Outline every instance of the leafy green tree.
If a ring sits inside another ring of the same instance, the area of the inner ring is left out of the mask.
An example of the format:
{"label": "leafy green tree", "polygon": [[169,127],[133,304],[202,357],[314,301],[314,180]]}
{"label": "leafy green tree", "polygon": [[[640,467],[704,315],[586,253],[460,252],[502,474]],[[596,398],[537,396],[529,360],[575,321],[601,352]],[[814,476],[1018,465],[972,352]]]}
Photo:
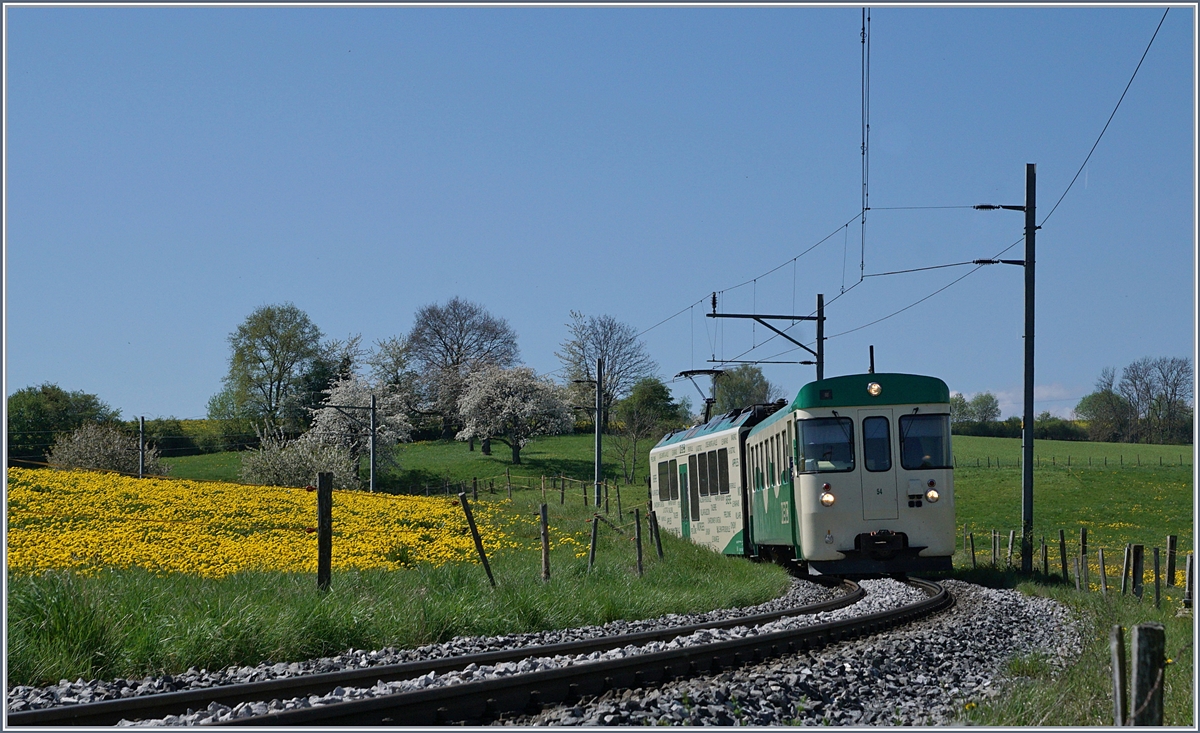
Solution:
{"label": "leafy green tree", "polygon": [[361,346],[361,335],[351,335],[345,340],[332,339],[323,343],[319,351],[308,364],[298,381],[297,387],[290,397],[286,399],[282,410],[286,423],[290,426],[311,427],[313,414],[329,396],[335,384],[348,379],[354,375],[356,367],[366,352]]}
{"label": "leafy green tree", "polygon": [[960,393],[956,392],[951,394],[950,401],[950,411],[952,424],[958,425],[963,423],[974,422],[973,415],[969,404],[964,395]]}
{"label": "leafy green tree", "polygon": [[290,399],[296,399],[301,388],[303,375],[311,368],[314,360],[321,355],[321,331],[304,312],[291,303],[258,307],[228,338],[231,352],[225,384],[231,391],[230,399],[238,411],[275,424],[282,422],[284,404]]}
{"label": "leafy green tree", "polygon": [[256,416],[247,404],[231,385],[226,384],[219,392],[211,397],[207,404],[207,418],[215,427],[218,439],[210,446],[218,451],[233,450],[241,450],[258,444],[255,422]]}
{"label": "leafy green tree", "polygon": [[95,395],[79,391],[67,392],[55,384],[48,382],[36,387],[26,387],[7,397],[7,446],[9,459],[45,462],[50,449],[57,438],[77,429],[86,423],[108,423],[119,419],[120,411],[112,408]]}
{"label": "leafy green tree", "polygon": [[969,401],[969,411],[974,421],[988,423],[998,421],[1001,413],[999,402],[995,395],[989,392],[983,392],[978,394]]}
{"label": "leafy green tree", "polygon": [[1133,408],[1125,397],[1114,390],[1115,370],[1109,366],[1102,370],[1096,384],[1096,391],[1084,396],[1074,409],[1075,417],[1086,422],[1086,431],[1090,440],[1105,442],[1119,442],[1127,439],[1130,434],[1133,415]]}
{"label": "leafy green tree", "polygon": [[715,402],[713,410],[714,415],[756,404],[764,404],[777,400],[782,394],[781,389],[765,378],[761,368],[755,365],[746,364],[727,370],[715,380]]}
{"label": "leafy green tree", "polygon": [[615,403],[613,409],[616,426],[607,444],[621,462],[626,483],[632,483],[637,470],[640,447],[645,447],[648,442],[657,440],[668,430],[683,426],[684,422],[679,405],[673,401],[669,388],[659,378],[647,377],[634,384],[628,397]]}

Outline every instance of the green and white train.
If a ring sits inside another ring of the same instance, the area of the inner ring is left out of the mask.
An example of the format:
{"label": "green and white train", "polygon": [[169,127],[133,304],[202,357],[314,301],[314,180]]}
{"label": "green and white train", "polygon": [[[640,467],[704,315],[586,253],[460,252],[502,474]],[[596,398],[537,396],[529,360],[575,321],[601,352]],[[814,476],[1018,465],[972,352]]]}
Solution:
{"label": "green and white train", "polygon": [[829,378],[805,384],[791,404],[756,405],[720,415],[703,424],[666,435],[650,452],[652,504],[660,527],[725,554],[795,562],[813,573],[847,575],[894,574],[950,569],[956,539],[948,387],[942,380],[928,376],[870,373]]}

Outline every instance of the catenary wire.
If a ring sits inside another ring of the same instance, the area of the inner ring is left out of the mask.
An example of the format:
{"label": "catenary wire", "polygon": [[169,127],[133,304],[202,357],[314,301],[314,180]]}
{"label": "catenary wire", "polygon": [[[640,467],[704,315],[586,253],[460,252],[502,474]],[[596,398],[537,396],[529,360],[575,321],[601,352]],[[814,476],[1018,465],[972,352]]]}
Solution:
{"label": "catenary wire", "polygon": [[1132,75],[1098,137],[1073,178],[1058,200],[1042,220],[1041,225],[1045,223],[1055,211],[1069,192],[1084,169],[1109,126],[1133,82],[1157,35],[1169,11],[1169,6],[1164,12]]}

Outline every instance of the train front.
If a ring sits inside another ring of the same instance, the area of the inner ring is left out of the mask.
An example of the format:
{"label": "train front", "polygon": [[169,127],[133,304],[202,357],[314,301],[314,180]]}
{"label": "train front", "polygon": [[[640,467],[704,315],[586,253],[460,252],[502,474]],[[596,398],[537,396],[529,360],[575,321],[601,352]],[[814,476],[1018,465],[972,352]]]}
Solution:
{"label": "train front", "polygon": [[813,572],[835,574],[896,574],[950,569],[956,538],[948,386],[938,378],[903,374],[864,374],[842,376],[813,382],[803,387],[793,405],[796,422],[795,469],[801,557]]}

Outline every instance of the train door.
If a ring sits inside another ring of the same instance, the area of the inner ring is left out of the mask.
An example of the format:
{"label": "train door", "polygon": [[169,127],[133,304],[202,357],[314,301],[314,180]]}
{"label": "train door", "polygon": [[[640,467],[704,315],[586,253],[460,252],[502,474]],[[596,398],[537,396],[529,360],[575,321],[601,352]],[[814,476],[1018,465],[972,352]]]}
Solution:
{"label": "train door", "polygon": [[890,520],[898,518],[897,481],[893,451],[892,433],[894,429],[892,410],[888,409],[859,410],[862,439],[863,462],[861,473],[863,520]]}
{"label": "train door", "polygon": [[689,491],[688,490],[688,462],[681,460],[678,465],[679,477],[679,485],[682,490],[680,494],[681,530],[681,537],[685,539],[690,539]]}

